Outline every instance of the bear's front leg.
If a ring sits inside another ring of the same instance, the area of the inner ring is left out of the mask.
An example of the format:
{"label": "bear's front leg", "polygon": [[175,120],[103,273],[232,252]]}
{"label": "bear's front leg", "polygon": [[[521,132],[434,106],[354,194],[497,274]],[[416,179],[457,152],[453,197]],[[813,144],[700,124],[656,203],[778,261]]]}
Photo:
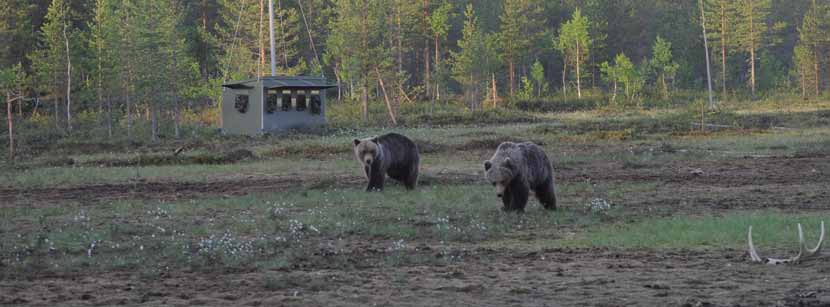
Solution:
{"label": "bear's front leg", "polygon": [[501,197],[503,204],[502,210],[506,212],[512,211],[513,210],[512,203],[512,195],[509,189],[505,189]]}
{"label": "bear's front leg", "polygon": [[378,167],[373,166],[369,175],[369,182],[366,191],[372,192],[373,191],[382,191],[384,187],[385,176],[386,174],[381,171]]}
{"label": "bear's front leg", "polygon": [[510,185],[506,190],[510,192],[502,197],[506,197],[509,193],[509,198],[511,210],[515,210],[523,213],[528,201],[530,189],[525,181],[516,179]]}

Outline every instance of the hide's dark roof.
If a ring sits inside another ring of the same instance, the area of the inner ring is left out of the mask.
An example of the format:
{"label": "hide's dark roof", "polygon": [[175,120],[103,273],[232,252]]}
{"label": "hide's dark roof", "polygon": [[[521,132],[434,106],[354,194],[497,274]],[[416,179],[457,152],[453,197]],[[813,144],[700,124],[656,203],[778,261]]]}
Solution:
{"label": "hide's dark roof", "polygon": [[325,78],[308,76],[265,76],[258,79],[252,79],[239,81],[229,82],[222,85],[224,87],[236,89],[248,89],[253,88],[257,81],[262,81],[265,88],[305,88],[322,89],[336,87],[336,85],[328,82]]}

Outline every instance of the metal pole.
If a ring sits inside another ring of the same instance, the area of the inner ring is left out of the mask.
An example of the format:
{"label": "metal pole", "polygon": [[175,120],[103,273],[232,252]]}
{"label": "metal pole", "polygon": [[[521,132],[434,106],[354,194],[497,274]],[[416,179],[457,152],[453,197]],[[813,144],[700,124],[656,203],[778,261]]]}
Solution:
{"label": "metal pole", "polygon": [[708,42],[706,32],[705,19],[705,15],[703,2],[704,1],[700,0],[701,19],[701,23],[703,31],[703,35],[705,52],[706,66],[707,72],[708,94],[708,105],[710,110],[714,109],[715,105],[714,104],[712,89],[712,85],[710,64]]}
{"label": "metal pole", "polygon": [[270,56],[271,76],[277,76],[276,65],[275,39],[274,36],[274,19],[273,0],[268,0],[269,4],[269,23],[270,45]]}

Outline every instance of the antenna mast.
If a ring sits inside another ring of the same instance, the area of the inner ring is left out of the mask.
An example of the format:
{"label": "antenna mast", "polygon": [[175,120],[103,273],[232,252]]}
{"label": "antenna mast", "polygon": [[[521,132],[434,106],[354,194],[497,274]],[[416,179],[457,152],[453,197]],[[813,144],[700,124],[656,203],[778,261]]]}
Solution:
{"label": "antenna mast", "polygon": [[274,27],[274,19],[273,0],[268,0],[269,4],[269,23],[270,45],[270,56],[271,76],[277,76],[276,67],[276,55],[275,50]]}

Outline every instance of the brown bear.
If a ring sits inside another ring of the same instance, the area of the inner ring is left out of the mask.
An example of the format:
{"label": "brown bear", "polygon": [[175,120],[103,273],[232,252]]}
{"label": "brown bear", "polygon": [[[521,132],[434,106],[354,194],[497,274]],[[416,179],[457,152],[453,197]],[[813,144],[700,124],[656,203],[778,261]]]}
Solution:
{"label": "brown bear", "polygon": [[404,184],[407,189],[411,190],[416,187],[419,173],[419,163],[420,159],[418,148],[414,142],[405,136],[395,133],[390,133],[385,135],[362,139],[354,139],[354,151],[356,159],[361,163],[365,175],[368,181],[367,191],[379,191],[383,190],[386,175]]}
{"label": "brown bear", "polygon": [[519,143],[503,142],[498,147],[491,159],[484,162],[486,178],[496,189],[497,196],[502,199],[505,211],[516,211],[523,212],[528,200],[530,189],[535,192],[536,197],[545,209],[556,210],[556,198],[553,166],[540,146],[530,142]]}

